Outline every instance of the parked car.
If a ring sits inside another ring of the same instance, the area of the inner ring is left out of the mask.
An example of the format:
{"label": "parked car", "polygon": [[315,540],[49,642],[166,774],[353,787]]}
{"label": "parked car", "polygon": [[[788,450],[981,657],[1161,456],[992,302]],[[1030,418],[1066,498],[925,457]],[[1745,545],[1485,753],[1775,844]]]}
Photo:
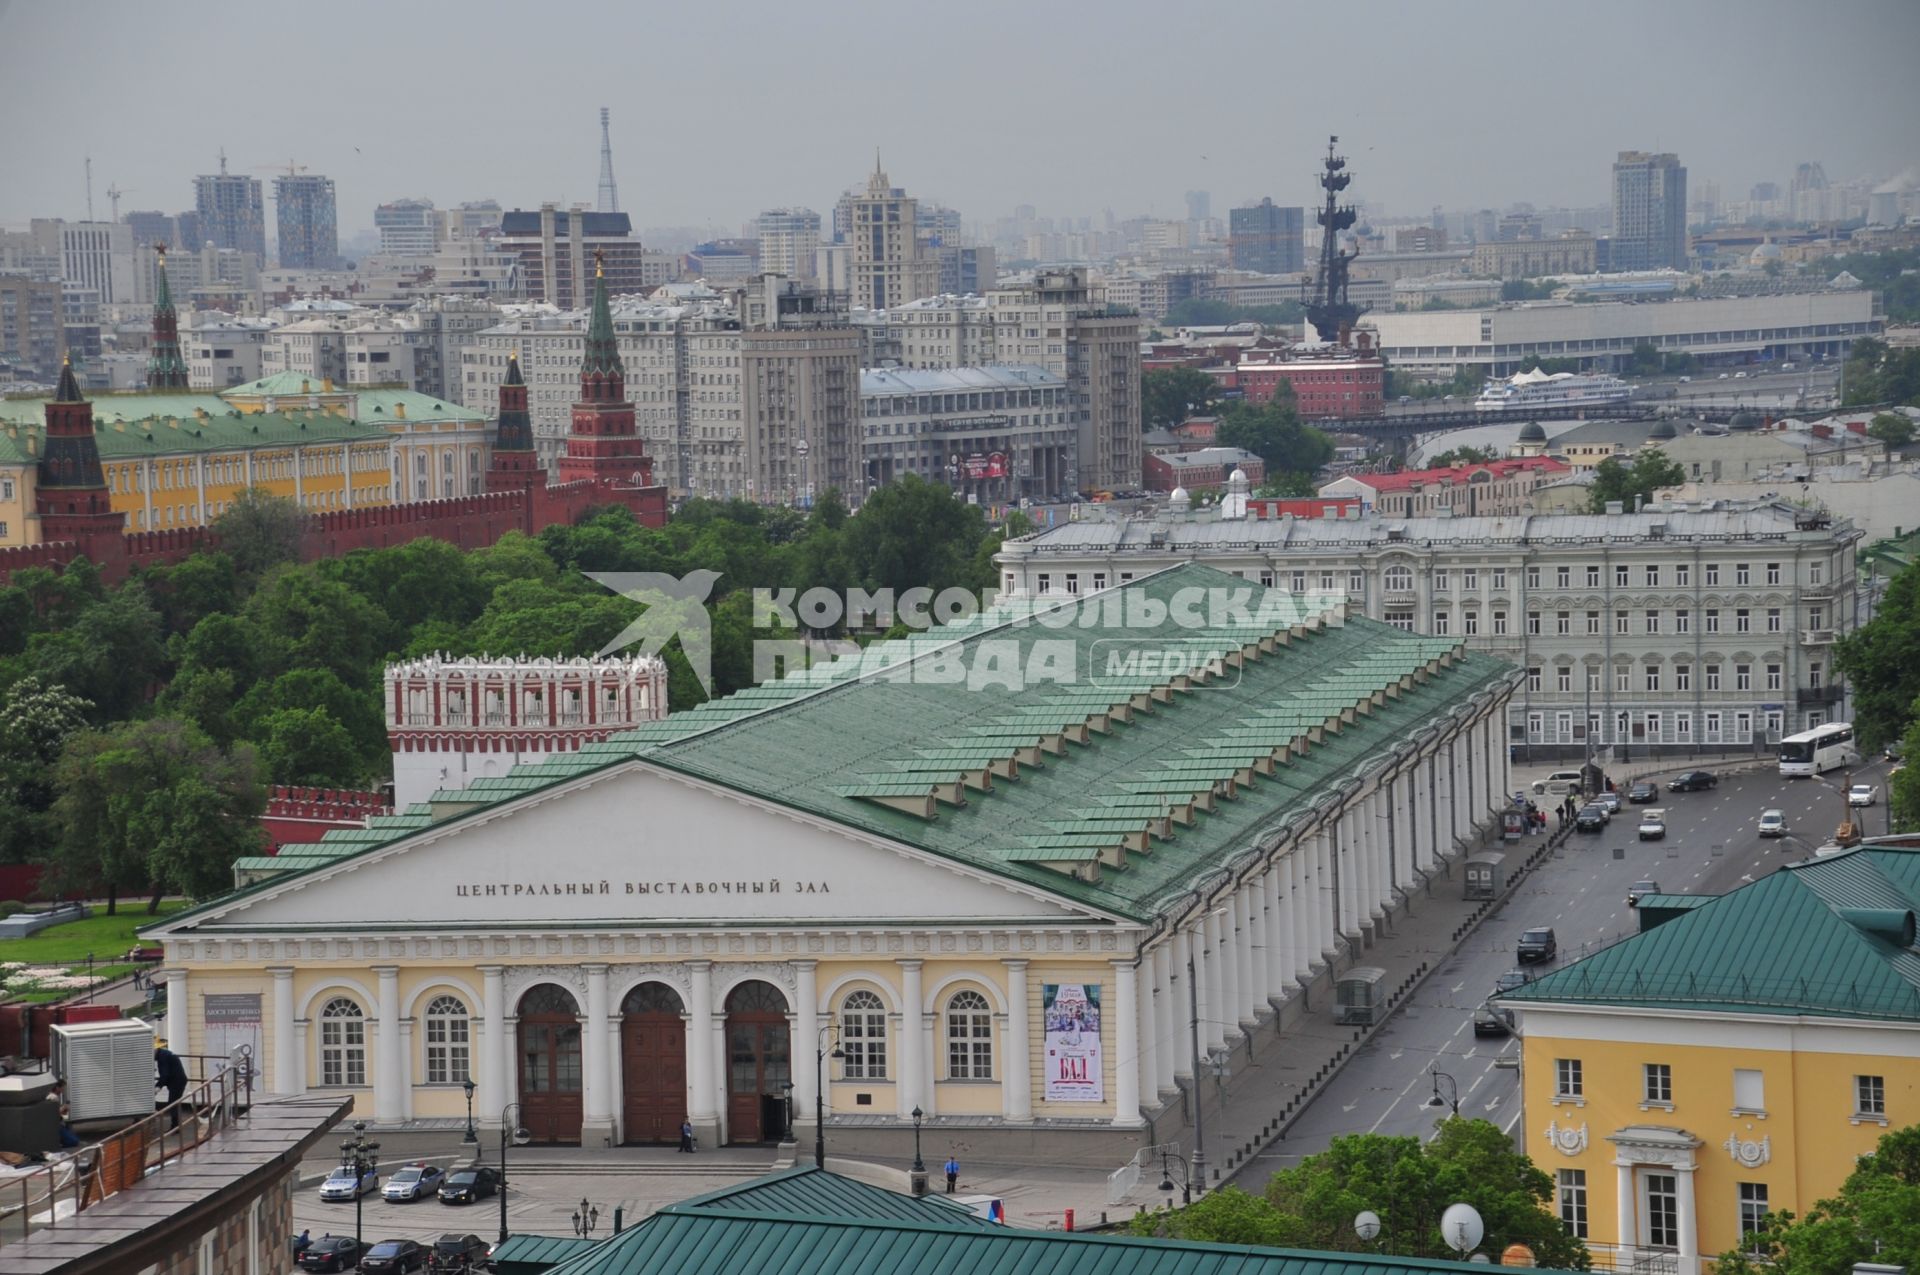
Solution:
{"label": "parked car", "polygon": [[1592,798],[1590,804],[1598,806],[1605,810],[1610,817],[1618,812],[1622,807],[1621,799],[1617,793],[1609,791],[1603,791]]}
{"label": "parked car", "polygon": [[1629,906],[1636,906],[1643,897],[1660,893],[1660,887],[1657,881],[1650,878],[1643,878],[1633,883],[1629,888],[1627,895],[1627,902]]}
{"label": "parked car", "polygon": [[449,1175],[439,1190],[439,1199],[446,1204],[465,1204],[474,1202],[481,1198],[494,1196],[499,1188],[499,1178],[496,1170],[487,1166],[473,1166],[456,1170]]}
{"label": "parked car", "polygon": [[1554,930],[1549,927],[1537,927],[1524,930],[1518,943],[1517,954],[1519,961],[1523,963],[1552,960],[1557,954],[1557,938]]}
{"label": "parked car", "polygon": [[352,1237],[327,1234],[314,1239],[298,1257],[297,1264],[302,1271],[319,1273],[342,1272],[351,1270],[357,1265],[364,1250],[363,1246]]}
{"label": "parked car", "polygon": [[422,1269],[427,1265],[428,1250],[418,1242],[408,1239],[388,1239],[374,1244],[361,1259],[359,1270],[367,1275],[401,1275]]}
{"label": "parked car", "polygon": [[1717,786],[1717,776],[1705,770],[1695,770],[1682,773],[1670,780],[1667,786],[1669,792],[1689,792],[1709,790]]}
{"label": "parked car", "polygon": [[334,1169],[320,1187],[319,1195],[323,1202],[349,1201],[366,1192],[375,1190],[378,1186],[377,1171],[370,1168],[356,1180],[355,1170],[350,1166],[341,1166]]}
{"label": "parked car", "polygon": [[1494,995],[1514,990],[1525,985],[1531,981],[1531,975],[1526,971],[1519,969],[1514,969],[1500,976],[1496,981]]}
{"label": "parked car", "polygon": [[1770,809],[1763,812],[1759,819],[1757,830],[1759,836],[1763,838],[1776,838],[1784,836],[1787,830],[1786,822],[1783,811],[1776,809]]}
{"label": "parked car", "polygon": [[1658,786],[1652,782],[1643,780],[1633,783],[1628,790],[1627,799],[1629,803],[1638,804],[1647,804],[1656,801],[1659,795]]}
{"label": "parked car", "polygon": [[429,1253],[428,1270],[434,1272],[466,1272],[483,1270],[488,1256],[488,1245],[476,1235],[449,1233],[439,1236]]}
{"label": "parked car", "polygon": [[1878,789],[1876,785],[1869,783],[1854,783],[1848,791],[1848,803],[1850,807],[1870,807],[1876,804],[1878,796]]}
{"label": "parked car", "polygon": [[1596,805],[1589,804],[1578,811],[1574,822],[1576,831],[1598,833],[1606,828],[1609,817],[1604,809]]}
{"label": "parked car", "polygon": [[395,1171],[383,1191],[383,1198],[389,1201],[413,1201],[436,1192],[444,1180],[444,1170],[422,1162],[415,1162],[404,1166]]}
{"label": "parked car", "polygon": [[1511,1012],[1488,1003],[1482,1005],[1473,1012],[1473,1029],[1476,1037],[1504,1037],[1510,1035],[1512,1025]]}
{"label": "parked car", "polygon": [[1577,793],[1580,789],[1582,781],[1581,771],[1574,769],[1553,772],[1545,778],[1534,782],[1531,786],[1531,790],[1535,796],[1564,796],[1570,793]]}
{"label": "parked car", "polygon": [[1644,842],[1650,840],[1664,840],[1666,829],[1663,811],[1649,810],[1643,814],[1637,830],[1639,840]]}

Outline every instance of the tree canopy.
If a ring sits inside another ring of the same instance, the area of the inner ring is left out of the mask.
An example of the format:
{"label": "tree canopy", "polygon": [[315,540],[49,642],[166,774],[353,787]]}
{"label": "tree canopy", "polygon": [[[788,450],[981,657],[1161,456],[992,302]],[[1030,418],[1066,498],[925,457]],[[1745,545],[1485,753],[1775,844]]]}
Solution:
{"label": "tree canopy", "polygon": [[1678,463],[1668,459],[1659,448],[1643,448],[1628,461],[1616,456],[1609,456],[1598,465],[1590,496],[1590,512],[1605,513],[1609,502],[1619,502],[1630,512],[1635,506],[1636,497],[1642,504],[1651,503],[1656,489],[1681,485],[1685,480],[1685,471]]}
{"label": "tree canopy", "polygon": [[1260,456],[1265,465],[1267,481],[1276,482],[1281,474],[1304,475],[1310,482],[1314,474],[1332,459],[1334,448],[1330,435],[1300,422],[1292,389],[1283,382],[1268,403],[1257,406],[1242,402],[1231,405],[1222,416],[1215,436],[1220,445],[1240,448]]}
{"label": "tree canopy", "polygon": [[1874,1153],[1861,1157],[1835,1197],[1819,1201],[1801,1218],[1785,1210],[1768,1217],[1765,1227],[1739,1248],[1722,1255],[1715,1263],[1717,1275],[1830,1275],[1852,1269],[1858,1262],[1913,1269],[1920,1263],[1920,1125],[1883,1134]]}
{"label": "tree canopy", "polygon": [[[1479,1211],[1486,1227],[1482,1250],[1496,1255],[1515,1242],[1532,1248],[1538,1266],[1586,1270],[1590,1260],[1584,1243],[1568,1234],[1547,1208],[1554,1188],[1550,1177],[1513,1148],[1511,1139],[1488,1121],[1456,1118],[1441,1120],[1434,1140],[1366,1134],[1335,1137],[1328,1149],[1274,1175],[1261,1197],[1225,1189],[1180,1210],[1140,1216],[1131,1225],[1135,1232],[1218,1242],[1271,1244],[1338,1251],[1378,1251],[1406,1257],[1444,1258],[1454,1256],[1439,1228],[1440,1216],[1451,1203],[1466,1202]],[[1355,1216],[1368,1209],[1380,1217],[1383,1230],[1373,1243],[1362,1242],[1352,1229]]]}
{"label": "tree canopy", "polygon": [[1498,448],[1462,445],[1439,453],[1426,459],[1423,463],[1429,467],[1435,468],[1484,463],[1500,459]]}
{"label": "tree canopy", "polygon": [[1881,403],[1920,406],[1920,347],[1894,350],[1878,339],[1864,338],[1854,343],[1842,371],[1843,406]]}
{"label": "tree canopy", "polygon": [[1893,449],[1905,448],[1913,441],[1916,431],[1915,423],[1903,414],[1892,412],[1882,412],[1876,414],[1869,423],[1866,431],[1868,436]]}
{"label": "tree canopy", "polygon": [[1170,428],[1195,415],[1203,415],[1211,410],[1220,397],[1220,385],[1213,377],[1198,369],[1182,367],[1145,372],[1142,377],[1142,408],[1143,428],[1147,430]]}
{"label": "tree canopy", "polygon": [[1871,620],[1837,642],[1836,663],[1851,685],[1854,726],[1863,746],[1875,749],[1902,738],[1916,721],[1916,699],[1920,697],[1920,562],[1906,566],[1888,585]]}

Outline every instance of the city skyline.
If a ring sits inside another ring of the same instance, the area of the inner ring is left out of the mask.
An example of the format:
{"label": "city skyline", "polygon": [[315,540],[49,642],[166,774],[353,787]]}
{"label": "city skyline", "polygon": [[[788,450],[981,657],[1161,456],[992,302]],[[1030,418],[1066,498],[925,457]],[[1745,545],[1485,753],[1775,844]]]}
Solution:
{"label": "city skyline", "polygon": [[[915,197],[988,221],[1026,203],[1053,217],[1185,217],[1184,191],[1210,191],[1214,216],[1266,195],[1283,205],[1311,203],[1313,162],[1328,133],[1339,133],[1373,205],[1407,218],[1431,208],[1604,205],[1617,151],[1669,151],[1732,200],[1760,181],[1786,182],[1798,162],[1820,161],[1834,181],[1895,174],[1920,162],[1920,88],[1900,72],[1903,52],[1920,42],[1920,8],[1890,0],[1849,5],[1835,22],[1853,81],[1876,86],[1877,99],[1840,98],[1803,53],[1786,0],[1641,9],[1665,38],[1627,51],[1638,67],[1627,81],[1593,61],[1591,100],[1566,58],[1602,59],[1577,15],[1499,4],[1480,7],[1470,25],[1411,10],[1356,45],[1337,15],[1288,6],[1237,19],[1229,41],[1201,20],[1177,43],[1144,5],[1065,6],[1036,13],[991,0],[910,61],[883,56],[891,31],[878,4],[854,4],[826,14],[760,13],[734,24],[697,117],[674,110],[685,86],[622,76],[615,58],[514,98],[544,73],[521,44],[496,38],[488,2],[461,10],[469,20],[449,25],[432,6],[377,13],[382,45],[434,54],[475,89],[472,126],[434,129],[451,144],[423,152],[408,121],[461,109],[443,75],[396,76],[376,94],[343,94],[323,111],[223,111],[215,127],[155,132],[144,126],[149,66],[217,65],[229,100],[275,100],[284,68],[252,54],[301,37],[276,10],[216,4],[200,24],[150,28],[130,5],[108,3],[85,10],[0,4],[0,63],[29,100],[52,100],[62,60],[33,57],[34,49],[84,47],[94,90],[63,112],[60,128],[15,130],[4,147],[7,170],[26,177],[0,189],[0,225],[87,214],[86,157],[92,156],[94,215],[107,215],[109,186],[124,190],[123,209],[191,208],[194,176],[215,172],[222,147],[235,173],[266,177],[293,159],[336,183],[342,239],[371,229],[376,205],[412,195],[444,206],[490,196],[508,208],[597,200],[600,106],[611,107],[616,165],[649,176],[622,193],[636,226],[742,225],[767,208],[796,204],[824,210],[870,170],[876,145],[894,181]],[[599,48],[697,48],[717,20],[713,13],[582,11]],[[1025,89],[979,96],[962,112],[912,106],[925,83],[1019,66],[1010,49],[1060,49],[1066,56],[1037,60]],[[814,82],[827,57],[848,67],[842,91],[810,95],[805,145],[767,120],[793,118],[785,68]],[[1212,119],[1242,118],[1251,143],[1215,127],[1196,137],[1190,112],[1203,103]],[[351,3],[338,10],[341,31],[375,30],[373,8]],[[1179,95],[1179,82],[1207,85],[1205,101]],[[1156,65],[1169,74],[1144,77],[1125,69]],[[1166,83],[1158,98],[1137,86]]]}

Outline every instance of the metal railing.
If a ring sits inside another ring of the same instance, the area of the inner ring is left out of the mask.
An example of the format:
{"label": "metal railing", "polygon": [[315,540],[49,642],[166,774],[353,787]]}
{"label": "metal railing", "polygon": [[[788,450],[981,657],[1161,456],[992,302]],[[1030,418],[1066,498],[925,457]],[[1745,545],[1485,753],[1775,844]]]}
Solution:
{"label": "metal railing", "polygon": [[1592,1260],[1591,1270],[1630,1273],[1634,1275],[1678,1275],[1680,1265],[1678,1249],[1663,1246],[1610,1244],[1591,1241],[1585,1241]]}
{"label": "metal railing", "polygon": [[39,1230],[57,1228],[90,1206],[135,1185],[187,1151],[230,1129],[251,1105],[253,1068],[250,1052],[243,1047],[226,1060],[227,1064],[176,1102],[76,1152],[72,1157],[0,1186],[0,1245],[26,1238]]}

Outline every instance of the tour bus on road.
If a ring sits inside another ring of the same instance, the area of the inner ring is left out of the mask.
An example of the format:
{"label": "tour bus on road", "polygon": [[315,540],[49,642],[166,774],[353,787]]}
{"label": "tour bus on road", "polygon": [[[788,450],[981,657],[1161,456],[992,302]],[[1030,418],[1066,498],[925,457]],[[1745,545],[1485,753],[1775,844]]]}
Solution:
{"label": "tour bus on road", "polygon": [[1780,744],[1780,774],[1784,777],[1802,777],[1816,775],[1838,767],[1860,764],[1860,757],[1851,723],[1835,722],[1821,725],[1783,739]]}

